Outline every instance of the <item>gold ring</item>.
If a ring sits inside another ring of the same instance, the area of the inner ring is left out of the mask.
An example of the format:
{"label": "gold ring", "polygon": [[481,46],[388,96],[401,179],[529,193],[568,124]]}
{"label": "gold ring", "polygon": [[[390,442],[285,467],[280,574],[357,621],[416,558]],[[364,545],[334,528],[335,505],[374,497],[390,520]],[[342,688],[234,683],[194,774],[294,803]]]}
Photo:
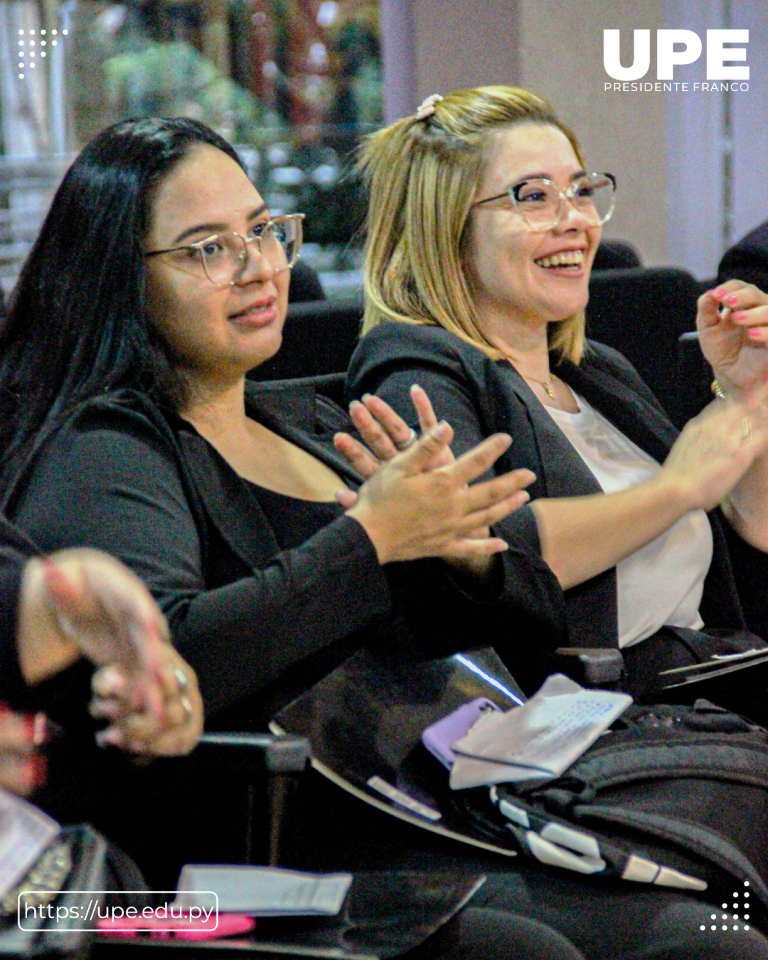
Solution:
{"label": "gold ring", "polygon": [[180,690],[184,690],[188,687],[189,683],[188,677],[184,671],[177,667],[178,668],[174,668],[174,675],[177,680],[178,685]]}
{"label": "gold ring", "polygon": [[185,723],[192,719],[194,715],[194,711],[191,702],[187,696],[182,696],[180,699],[180,703],[185,712],[186,716]]}
{"label": "gold ring", "polygon": [[750,442],[752,436],[752,432],[751,421],[749,417],[744,417],[742,420],[742,443],[745,444]]}

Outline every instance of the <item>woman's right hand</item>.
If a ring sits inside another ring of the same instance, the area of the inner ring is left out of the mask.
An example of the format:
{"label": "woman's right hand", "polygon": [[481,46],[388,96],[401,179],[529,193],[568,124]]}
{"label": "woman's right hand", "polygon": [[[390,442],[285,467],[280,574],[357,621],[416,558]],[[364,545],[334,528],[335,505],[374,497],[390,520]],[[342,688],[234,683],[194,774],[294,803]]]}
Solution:
{"label": "woman's right hand", "polygon": [[765,452],[768,442],[768,411],[763,410],[768,398],[765,387],[753,391],[746,400],[715,400],[705,410],[686,425],[670,452],[658,476],[659,481],[670,485],[687,510],[697,509],[710,510],[719,504],[741,479],[759,455]]}
{"label": "woman's right hand", "polygon": [[530,470],[518,470],[471,486],[472,481],[485,473],[510,445],[512,439],[504,433],[492,436],[450,464],[424,472],[427,465],[434,464],[450,445],[454,433],[446,422],[441,422],[404,453],[384,464],[360,488],[357,502],[346,512],[364,527],[375,547],[380,563],[431,557],[472,557],[487,556],[506,549],[506,542],[496,537],[474,538],[472,532],[492,525],[528,501],[529,497],[525,489],[535,478]]}

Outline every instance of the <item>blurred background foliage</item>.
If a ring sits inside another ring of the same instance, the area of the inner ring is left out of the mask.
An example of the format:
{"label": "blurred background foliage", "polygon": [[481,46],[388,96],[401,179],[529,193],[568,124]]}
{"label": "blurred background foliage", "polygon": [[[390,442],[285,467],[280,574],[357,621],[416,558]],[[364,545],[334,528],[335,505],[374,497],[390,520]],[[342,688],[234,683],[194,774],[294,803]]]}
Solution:
{"label": "blurred background foliage", "polygon": [[[35,80],[34,100],[50,99],[40,110],[38,159],[49,155],[54,137],[45,133],[44,115],[59,117],[59,128],[66,126],[66,151],[74,153],[104,128],[124,118],[155,115],[194,117],[212,126],[239,149],[250,175],[274,213],[305,212],[306,258],[320,271],[329,295],[345,295],[359,278],[360,252],[357,239],[364,215],[364,197],[353,167],[355,151],[363,135],[381,125],[383,113],[378,0],[16,0],[24,26],[67,28],[67,43],[58,68],[65,82],[51,83],[52,65],[40,63]],[[42,203],[49,187],[38,185],[35,203]],[[23,102],[19,101],[20,123],[24,123]]]}

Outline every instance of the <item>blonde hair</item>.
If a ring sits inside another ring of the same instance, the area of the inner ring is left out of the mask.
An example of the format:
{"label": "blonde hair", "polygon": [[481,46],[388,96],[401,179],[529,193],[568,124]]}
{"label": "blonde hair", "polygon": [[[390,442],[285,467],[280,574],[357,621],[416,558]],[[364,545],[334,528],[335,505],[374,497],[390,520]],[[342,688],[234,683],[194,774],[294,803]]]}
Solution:
{"label": "blonde hair", "polygon": [[[573,147],[580,164],[584,162],[579,143],[546,100],[524,89],[502,86],[489,86],[455,92],[434,103],[434,112],[425,118],[407,117],[365,138],[358,163],[369,191],[366,244],[364,334],[384,320],[439,325],[498,359],[506,355],[486,337],[479,325],[463,263],[468,221],[476,189],[482,175],[490,133],[521,123],[549,124],[561,130]],[[548,327],[549,347],[578,364],[585,350],[584,315],[582,311]]]}

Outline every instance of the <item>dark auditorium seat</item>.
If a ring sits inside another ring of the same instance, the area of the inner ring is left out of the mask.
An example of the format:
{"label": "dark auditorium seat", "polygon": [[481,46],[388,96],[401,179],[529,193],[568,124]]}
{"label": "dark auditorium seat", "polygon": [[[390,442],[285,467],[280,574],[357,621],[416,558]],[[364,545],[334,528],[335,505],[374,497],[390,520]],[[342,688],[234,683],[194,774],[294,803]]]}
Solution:
{"label": "dark auditorium seat", "polygon": [[363,311],[362,297],[340,300],[326,300],[289,304],[283,335],[283,344],[279,353],[274,357],[249,373],[248,378],[259,381],[314,376],[346,371],[351,356],[357,343]]}
{"label": "dark auditorium seat", "polygon": [[710,389],[714,373],[700,351],[698,333],[695,331],[683,333],[678,340],[678,410],[684,422],[696,415],[714,398]]}
{"label": "dark auditorium seat", "polygon": [[[658,397],[676,424],[683,425],[692,406],[683,398],[680,407],[678,385],[678,337],[695,327],[696,301],[702,286],[686,271],[674,268],[640,268],[595,271],[590,280],[590,300],[587,310],[587,335],[614,347],[627,356]],[[328,300],[289,304],[282,347],[277,355],[251,372],[248,378],[260,381],[325,375],[345,371],[358,339],[363,310],[362,297],[341,300]]]}
{"label": "dark auditorium seat", "polygon": [[690,273],[676,268],[636,268],[600,271],[593,274],[590,281],[590,300],[586,311],[588,336],[616,348],[629,359],[657,396],[674,422],[680,427],[687,418],[678,401],[678,338],[695,326],[696,303],[701,287]]}
{"label": "dark auditorium seat", "polygon": [[304,260],[299,258],[291,270],[291,281],[289,289],[289,303],[293,303],[326,300],[325,293],[316,270]]}
{"label": "dark auditorium seat", "polygon": [[631,244],[618,240],[607,240],[603,239],[598,247],[592,267],[593,271],[599,270],[637,268],[642,266],[642,262],[637,252]]}

